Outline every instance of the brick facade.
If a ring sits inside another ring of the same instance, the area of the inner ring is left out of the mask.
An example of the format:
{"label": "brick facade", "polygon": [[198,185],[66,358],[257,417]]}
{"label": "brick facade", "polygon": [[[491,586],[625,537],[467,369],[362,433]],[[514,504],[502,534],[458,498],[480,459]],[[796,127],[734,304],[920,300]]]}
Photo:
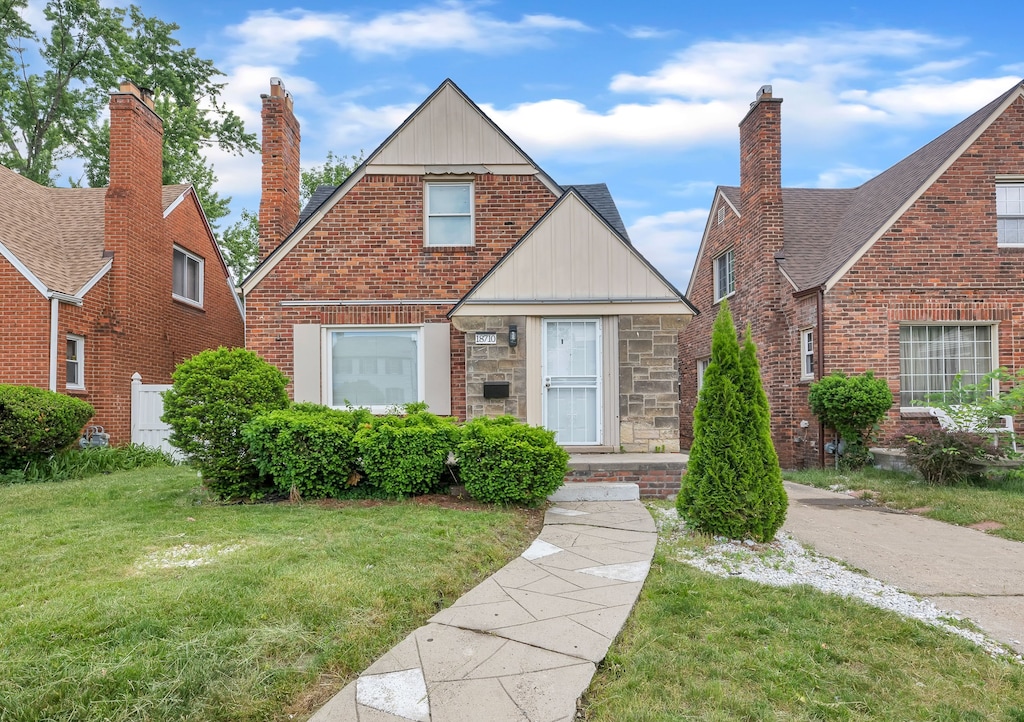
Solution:
{"label": "brick facade", "polygon": [[[87,400],[97,411],[90,423],[104,426],[114,444],[130,442],[131,375],[138,371],[146,383],[167,383],[176,364],[206,348],[244,344],[244,321],[228,282],[228,270],[221,259],[194,192],[188,189],[186,197],[164,218],[162,194],[162,122],[138,94],[137,88],[111,95],[111,183],[105,198],[105,248],[112,260],[111,268],[83,297],[81,307],[61,301],[58,308],[57,390]],[[13,299],[3,307],[18,310],[5,318],[0,340],[4,360],[0,367],[0,382],[28,384],[45,388],[49,386],[50,303],[4,260],[0,258],[0,288]],[[202,309],[172,299],[172,249],[176,244],[204,260],[204,299]],[[66,388],[66,336],[71,334],[84,337],[84,390]]]}
{"label": "brick facade", "polygon": [[[996,247],[995,177],[1024,175],[1024,98],[1019,97],[939,176],[821,298],[823,359],[817,359],[819,373],[872,371],[887,379],[896,401],[879,435],[881,445],[900,445],[904,434],[935,426],[918,411],[900,412],[900,325],[908,323],[998,324],[998,364],[1014,369],[1024,367],[1024,296],[1020,280],[1024,275],[1024,249]],[[769,208],[767,220],[758,218],[757,193],[742,191],[741,219],[718,192],[690,289],[690,298],[703,313],[680,334],[681,382],[680,434],[684,449],[692,442],[692,414],[696,401],[696,361],[710,355],[711,327],[718,309],[713,297],[713,260],[727,249],[735,250],[736,293],[728,299],[738,330],[751,323],[772,411],[772,435],[784,469],[818,465],[820,456],[819,425],[807,406],[808,381],[800,380],[800,331],[813,327],[818,332],[819,294],[816,287],[795,293],[771,256],[782,247],[774,241],[780,217]],[[751,152],[746,127],[741,125],[741,146],[745,158]],[[717,222],[719,207],[726,208],[722,225]],[[758,233],[773,240],[755,243]]]}

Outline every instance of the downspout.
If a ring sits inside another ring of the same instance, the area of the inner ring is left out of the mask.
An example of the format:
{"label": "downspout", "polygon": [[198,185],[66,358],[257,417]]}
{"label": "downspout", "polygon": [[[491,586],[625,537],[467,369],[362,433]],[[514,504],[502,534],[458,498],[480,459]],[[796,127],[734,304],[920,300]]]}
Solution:
{"label": "downspout", "polygon": [[[815,370],[816,380],[820,380],[823,376],[824,372],[824,330],[823,326],[824,316],[823,310],[824,300],[825,286],[823,285],[818,287],[817,300],[817,347],[816,352],[818,356],[818,363]],[[824,436],[825,430],[823,422],[819,421],[819,434],[818,438],[819,456],[819,468],[824,468],[825,461],[824,442]]]}
{"label": "downspout", "polygon": [[49,390],[53,392],[57,391],[57,364],[58,342],[58,330],[59,300],[55,295],[51,295],[50,330],[49,380]]}

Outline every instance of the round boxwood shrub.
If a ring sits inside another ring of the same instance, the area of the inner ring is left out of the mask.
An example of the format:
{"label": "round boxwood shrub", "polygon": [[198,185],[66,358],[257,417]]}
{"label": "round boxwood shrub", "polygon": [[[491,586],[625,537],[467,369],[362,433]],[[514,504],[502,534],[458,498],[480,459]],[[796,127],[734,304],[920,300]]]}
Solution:
{"label": "round boxwood shrub", "polygon": [[359,453],[354,441],[355,433],[361,426],[372,422],[372,414],[365,409],[339,410],[314,404],[304,403],[258,416],[244,426],[243,437],[254,463],[261,473],[271,478],[279,492],[297,493],[305,499],[350,496],[359,481]]}
{"label": "round boxwood shrub", "polygon": [[875,378],[871,370],[861,375],[848,376],[838,371],[811,384],[808,399],[811,410],[826,426],[835,430],[846,443],[844,454],[839,461],[844,468],[858,468],[867,464],[872,458],[868,449],[870,439],[874,431],[885,417],[893,402],[892,394],[885,379]]}
{"label": "round boxwood shrub", "polygon": [[476,500],[498,504],[535,504],[541,502],[561,485],[568,471],[568,453],[554,442],[554,432],[522,423],[509,415],[496,418],[477,418],[465,424],[457,451],[460,478],[469,494]]}
{"label": "round boxwood shrub", "polygon": [[79,436],[82,429],[94,413],[93,407],[85,401],[59,393],[33,387],[0,384],[0,473],[11,469],[22,468],[31,462],[46,458],[74,443]]}
{"label": "round boxwood shrub", "polygon": [[375,418],[371,424],[365,424],[357,433],[355,439],[369,483],[379,487],[386,495],[401,497],[431,493],[449,486],[452,480],[447,467],[448,457],[454,453],[460,433],[452,418],[435,416],[416,405],[412,407],[412,412],[404,416],[393,414]]}
{"label": "round boxwood shrub", "polygon": [[186,454],[190,463],[201,472],[205,483],[212,492],[225,499],[243,498],[254,499],[261,498],[274,489],[272,482],[261,476],[250,455],[242,431],[244,426],[258,415],[287,407],[286,378],[280,371],[253,352],[243,349],[222,348],[204,351],[181,363],[172,374],[173,386],[164,395],[163,421],[171,426],[170,443]]}

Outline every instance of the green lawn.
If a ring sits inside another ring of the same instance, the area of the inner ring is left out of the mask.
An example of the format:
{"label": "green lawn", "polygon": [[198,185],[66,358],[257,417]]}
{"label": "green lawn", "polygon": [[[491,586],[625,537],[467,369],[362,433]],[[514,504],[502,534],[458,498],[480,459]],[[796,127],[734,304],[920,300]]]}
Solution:
{"label": "green lawn", "polygon": [[440,608],[447,605],[526,547],[535,535],[532,516],[517,511],[451,509],[413,503],[324,505],[308,504],[222,505],[210,502],[197,487],[196,473],[186,467],[137,470],[66,483],[0,486],[0,722],[51,720],[270,720],[308,712]]}
{"label": "green lawn", "polygon": [[722,579],[674,560],[675,545],[694,542],[662,543],[636,609],[599,671],[584,700],[586,722],[672,722],[683,720],[925,720],[977,722],[1024,722],[1024,666],[1004,659],[994,659],[959,637],[862,603],[820,593],[808,587],[775,588],[740,579]]}
{"label": "green lawn", "polygon": [[825,488],[838,484],[846,488],[871,490],[874,501],[896,509],[930,509],[922,513],[927,517],[960,525],[967,525],[987,521],[993,521],[1003,524],[1004,528],[989,532],[1008,539],[1024,542],[1024,478],[990,479],[981,485],[935,486],[927,484],[911,474],[870,469],[849,472],[841,472],[830,470],[815,470],[784,472],[784,478],[790,481]]}

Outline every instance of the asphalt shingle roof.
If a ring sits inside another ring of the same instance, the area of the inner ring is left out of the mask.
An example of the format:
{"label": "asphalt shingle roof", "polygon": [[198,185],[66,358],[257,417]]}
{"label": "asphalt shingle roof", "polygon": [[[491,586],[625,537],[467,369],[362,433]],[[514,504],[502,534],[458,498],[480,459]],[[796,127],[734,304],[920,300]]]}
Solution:
{"label": "asphalt shingle roof", "polygon": [[[50,290],[74,295],[103,267],[105,188],[53,188],[41,186],[0,165],[0,241]],[[188,183],[162,187],[162,205],[164,209],[189,188]]]}

